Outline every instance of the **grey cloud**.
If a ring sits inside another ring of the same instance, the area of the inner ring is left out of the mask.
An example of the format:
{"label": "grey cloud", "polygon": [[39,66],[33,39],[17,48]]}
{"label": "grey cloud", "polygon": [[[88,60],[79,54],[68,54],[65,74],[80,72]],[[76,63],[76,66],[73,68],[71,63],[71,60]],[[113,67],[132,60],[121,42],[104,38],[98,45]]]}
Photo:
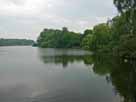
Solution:
{"label": "grey cloud", "polygon": [[63,3],[57,3],[53,5],[56,6],[52,9],[51,9],[52,11],[50,12],[53,12],[57,14],[58,15],[60,15],[71,18],[80,18],[101,16],[110,16],[114,14],[112,13],[116,13],[116,11],[113,5],[112,4],[112,0],[105,0],[104,2],[101,0],[59,0]]}
{"label": "grey cloud", "polygon": [[8,3],[12,3],[16,5],[24,5],[26,1],[27,0],[3,0],[3,1]]}
{"label": "grey cloud", "polygon": [[[0,2],[0,6],[3,1],[5,2],[4,4],[5,6],[7,1],[7,3],[12,3],[18,7],[21,5],[21,6],[20,10],[13,9],[14,13],[12,13],[10,9],[6,9],[7,11],[6,15],[4,10],[2,13],[2,6],[1,5],[0,7],[1,14],[0,12],[0,37],[23,37],[36,39],[40,32],[43,28],[56,28],[60,29],[61,27],[66,26],[71,30],[81,32],[86,29],[89,28],[93,27],[94,25],[98,23],[105,22],[108,17],[112,17],[116,15],[117,11],[113,4],[113,0],[65,0],[35,0],[37,2],[34,2],[34,0],[3,0]],[[28,12],[26,8],[24,11],[23,7],[28,7]],[[26,2],[27,2],[30,1],[28,6],[26,6]],[[34,4],[37,8],[31,8]],[[35,3],[39,2],[37,3],[41,2],[40,6]],[[41,7],[41,4],[43,4],[43,7]],[[35,12],[36,9],[36,14]]]}

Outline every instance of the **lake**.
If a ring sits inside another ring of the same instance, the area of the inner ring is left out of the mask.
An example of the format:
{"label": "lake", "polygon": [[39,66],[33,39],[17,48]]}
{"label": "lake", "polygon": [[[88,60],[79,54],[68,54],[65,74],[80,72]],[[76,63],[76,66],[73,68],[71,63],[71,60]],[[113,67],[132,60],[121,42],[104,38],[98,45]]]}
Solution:
{"label": "lake", "polygon": [[[30,47],[25,47],[27,46],[21,47],[16,46],[14,47],[0,47],[0,102],[119,102],[123,100],[123,96],[118,90],[118,86],[115,79],[120,80],[122,79],[118,77],[114,77],[115,69],[109,68],[113,66],[110,65],[108,60],[105,62],[98,57],[93,58],[93,54],[87,51],[76,49],[49,49]],[[112,69],[113,73],[110,73]]]}

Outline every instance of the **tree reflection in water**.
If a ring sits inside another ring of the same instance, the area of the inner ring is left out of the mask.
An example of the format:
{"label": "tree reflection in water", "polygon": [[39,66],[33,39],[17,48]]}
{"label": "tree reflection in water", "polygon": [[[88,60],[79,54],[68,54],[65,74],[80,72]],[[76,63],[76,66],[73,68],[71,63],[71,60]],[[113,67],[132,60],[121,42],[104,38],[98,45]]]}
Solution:
{"label": "tree reflection in water", "polygon": [[[84,62],[84,64],[92,66],[93,64],[93,71],[97,74],[101,76],[105,76],[107,82],[113,83],[111,84],[115,87],[115,91],[122,97],[124,102],[136,102],[136,62],[132,60],[130,61],[124,62],[124,60],[116,57],[113,57],[109,55],[107,57],[107,54],[97,54],[93,55],[86,53],[88,54],[82,53],[81,55],[79,54],[76,55],[76,54],[69,54],[65,52],[53,55],[45,55],[45,52],[44,55],[42,51],[40,51],[40,56],[41,60],[45,63],[49,63],[62,64],[63,66],[63,68],[67,68],[68,64],[72,63],[76,61],[80,62],[78,61]],[[80,53],[79,51],[78,53]],[[92,68],[91,66],[90,68]]]}
{"label": "tree reflection in water", "polygon": [[124,102],[136,102],[136,61],[132,60],[129,60],[125,62],[123,59],[115,57],[103,55],[104,54],[98,54],[93,56],[94,62],[94,69],[93,67],[94,72],[95,72],[100,75],[109,75],[106,78],[108,82],[110,80],[115,88],[116,92],[122,97]]}
{"label": "tree reflection in water", "polygon": [[89,66],[92,61],[92,55],[91,57],[92,53],[91,52],[75,49],[71,50],[70,48],[70,50],[64,49],[55,49],[55,51],[52,51],[52,49],[44,49],[46,50],[42,49],[40,49],[38,50],[40,58],[44,63],[51,63],[60,64],[64,67],[62,68],[67,68],[68,64],[76,62],[80,62],[84,61],[85,64],[89,64]]}

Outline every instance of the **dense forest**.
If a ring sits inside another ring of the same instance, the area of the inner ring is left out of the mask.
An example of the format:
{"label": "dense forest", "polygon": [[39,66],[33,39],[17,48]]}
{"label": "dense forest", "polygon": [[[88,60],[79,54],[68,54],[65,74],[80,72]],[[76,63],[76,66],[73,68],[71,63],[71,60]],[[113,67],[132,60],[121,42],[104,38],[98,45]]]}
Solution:
{"label": "dense forest", "polygon": [[34,43],[34,41],[33,40],[21,39],[0,39],[0,46],[15,46],[20,45],[18,46],[29,45],[33,45]]}
{"label": "dense forest", "polygon": [[115,17],[111,20],[104,24],[100,24],[95,26],[93,29],[93,31],[88,34],[84,33],[87,35],[83,38],[82,45],[83,48],[95,51],[105,51],[112,52],[114,56],[115,55],[123,57],[135,58],[136,56],[136,20],[136,1],[132,0],[114,0],[114,3],[117,8],[119,12],[119,15]]}
{"label": "dense forest", "polygon": [[88,29],[84,31],[84,34],[78,34],[73,32],[69,32],[64,26],[63,30],[44,29],[43,33],[42,31],[37,41],[39,46],[42,47],[61,48],[71,48],[78,47],[82,48],[96,52],[110,52],[114,55],[124,57],[136,57],[136,1],[132,0],[114,0],[114,3],[119,12],[118,16],[115,17],[105,23],[99,24],[93,27],[93,29]]}
{"label": "dense forest", "polygon": [[42,47],[53,48],[79,48],[80,46],[81,36],[80,34],[68,31],[68,30],[65,26],[62,30],[46,29],[43,30],[38,38],[37,43],[38,41],[38,46]]}

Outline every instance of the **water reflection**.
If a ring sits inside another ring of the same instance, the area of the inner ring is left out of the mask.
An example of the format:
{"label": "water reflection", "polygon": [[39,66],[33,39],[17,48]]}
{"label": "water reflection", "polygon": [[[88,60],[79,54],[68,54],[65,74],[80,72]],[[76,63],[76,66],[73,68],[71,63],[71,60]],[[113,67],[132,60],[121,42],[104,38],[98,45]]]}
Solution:
{"label": "water reflection", "polygon": [[[1,57],[0,58],[0,102],[135,102],[136,100],[136,68],[135,70],[136,62],[134,61],[125,61],[119,58],[113,57],[106,54],[93,54],[89,52],[84,51],[75,49],[76,50],[58,49],[41,49],[29,47],[6,47],[0,49],[3,52],[0,52]],[[122,97],[122,101],[120,101],[120,96]]]}
{"label": "water reflection", "polygon": [[46,64],[47,63],[51,63],[60,64],[64,67],[62,68],[66,68],[68,65],[68,64],[76,62],[82,62],[82,60],[85,64],[89,64],[89,65],[93,63],[91,63],[92,61],[92,52],[85,51],[76,49],[70,50],[72,49],[54,49],[56,50],[50,49],[38,49],[40,59]]}
{"label": "water reflection", "polygon": [[[108,61],[103,59],[105,59],[105,57],[99,56],[93,56],[91,52],[84,51],[75,49],[76,50],[53,49],[38,49],[38,53],[39,57],[43,63],[47,66],[48,64],[50,65],[55,64],[55,66],[62,65],[63,68],[67,68],[67,70],[61,70],[61,73],[60,73],[56,75],[60,77],[59,78],[57,77],[53,80],[53,89],[52,92],[45,95],[38,96],[39,99],[46,100],[53,102],[92,102],[90,101],[97,102],[119,102],[120,99],[117,96],[113,90],[113,87],[109,78],[108,73],[111,71],[106,67],[108,67],[107,62]],[[59,87],[59,89],[54,88],[55,86]],[[109,83],[106,82],[109,80]],[[89,72],[88,70],[89,68]]]}
{"label": "water reflection", "polygon": [[[136,62],[131,60],[126,62],[124,60],[117,57],[115,57],[105,54],[98,54],[92,55],[92,54],[87,52],[87,54],[86,54],[81,51],[79,51],[75,50],[72,52],[67,51],[64,51],[60,53],[60,50],[55,50],[55,52],[51,52],[51,54],[47,56],[43,49],[42,51],[40,48],[39,53],[40,51],[40,57],[44,63],[52,63],[50,62],[57,64],[62,64],[65,69],[67,67],[69,63],[74,63],[75,61],[79,62],[82,61],[87,65],[93,65],[93,71],[97,74],[101,76],[104,76],[108,83],[112,83],[113,87],[114,86],[116,94],[117,94],[122,97],[123,98],[121,98],[123,102],[136,102]],[[91,69],[89,70],[92,70],[92,67],[90,67]],[[74,52],[75,51],[76,51],[76,53]]]}
{"label": "water reflection", "polygon": [[94,66],[93,68],[94,72],[100,75],[107,75],[106,77],[107,81],[112,83],[115,88],[116,94],[120,95],[122,97],[122,101],[125,102],[136,102],[136,61],[132,60],[128,60],[127,62],[123,61],[125,60],[117,57],[108,56],[105,54],[97,54],[93,56],[93,60]]}
{"label": "water reflection", "polygon": [[134,61],[129,61],[126,63],[125,64],[123,60],[116,60],[116,63],[114,65],[110,74],[110,76],[112,83],[115,87],[118,93],[124,98],[124,102],[136,102],[136,62]]}

